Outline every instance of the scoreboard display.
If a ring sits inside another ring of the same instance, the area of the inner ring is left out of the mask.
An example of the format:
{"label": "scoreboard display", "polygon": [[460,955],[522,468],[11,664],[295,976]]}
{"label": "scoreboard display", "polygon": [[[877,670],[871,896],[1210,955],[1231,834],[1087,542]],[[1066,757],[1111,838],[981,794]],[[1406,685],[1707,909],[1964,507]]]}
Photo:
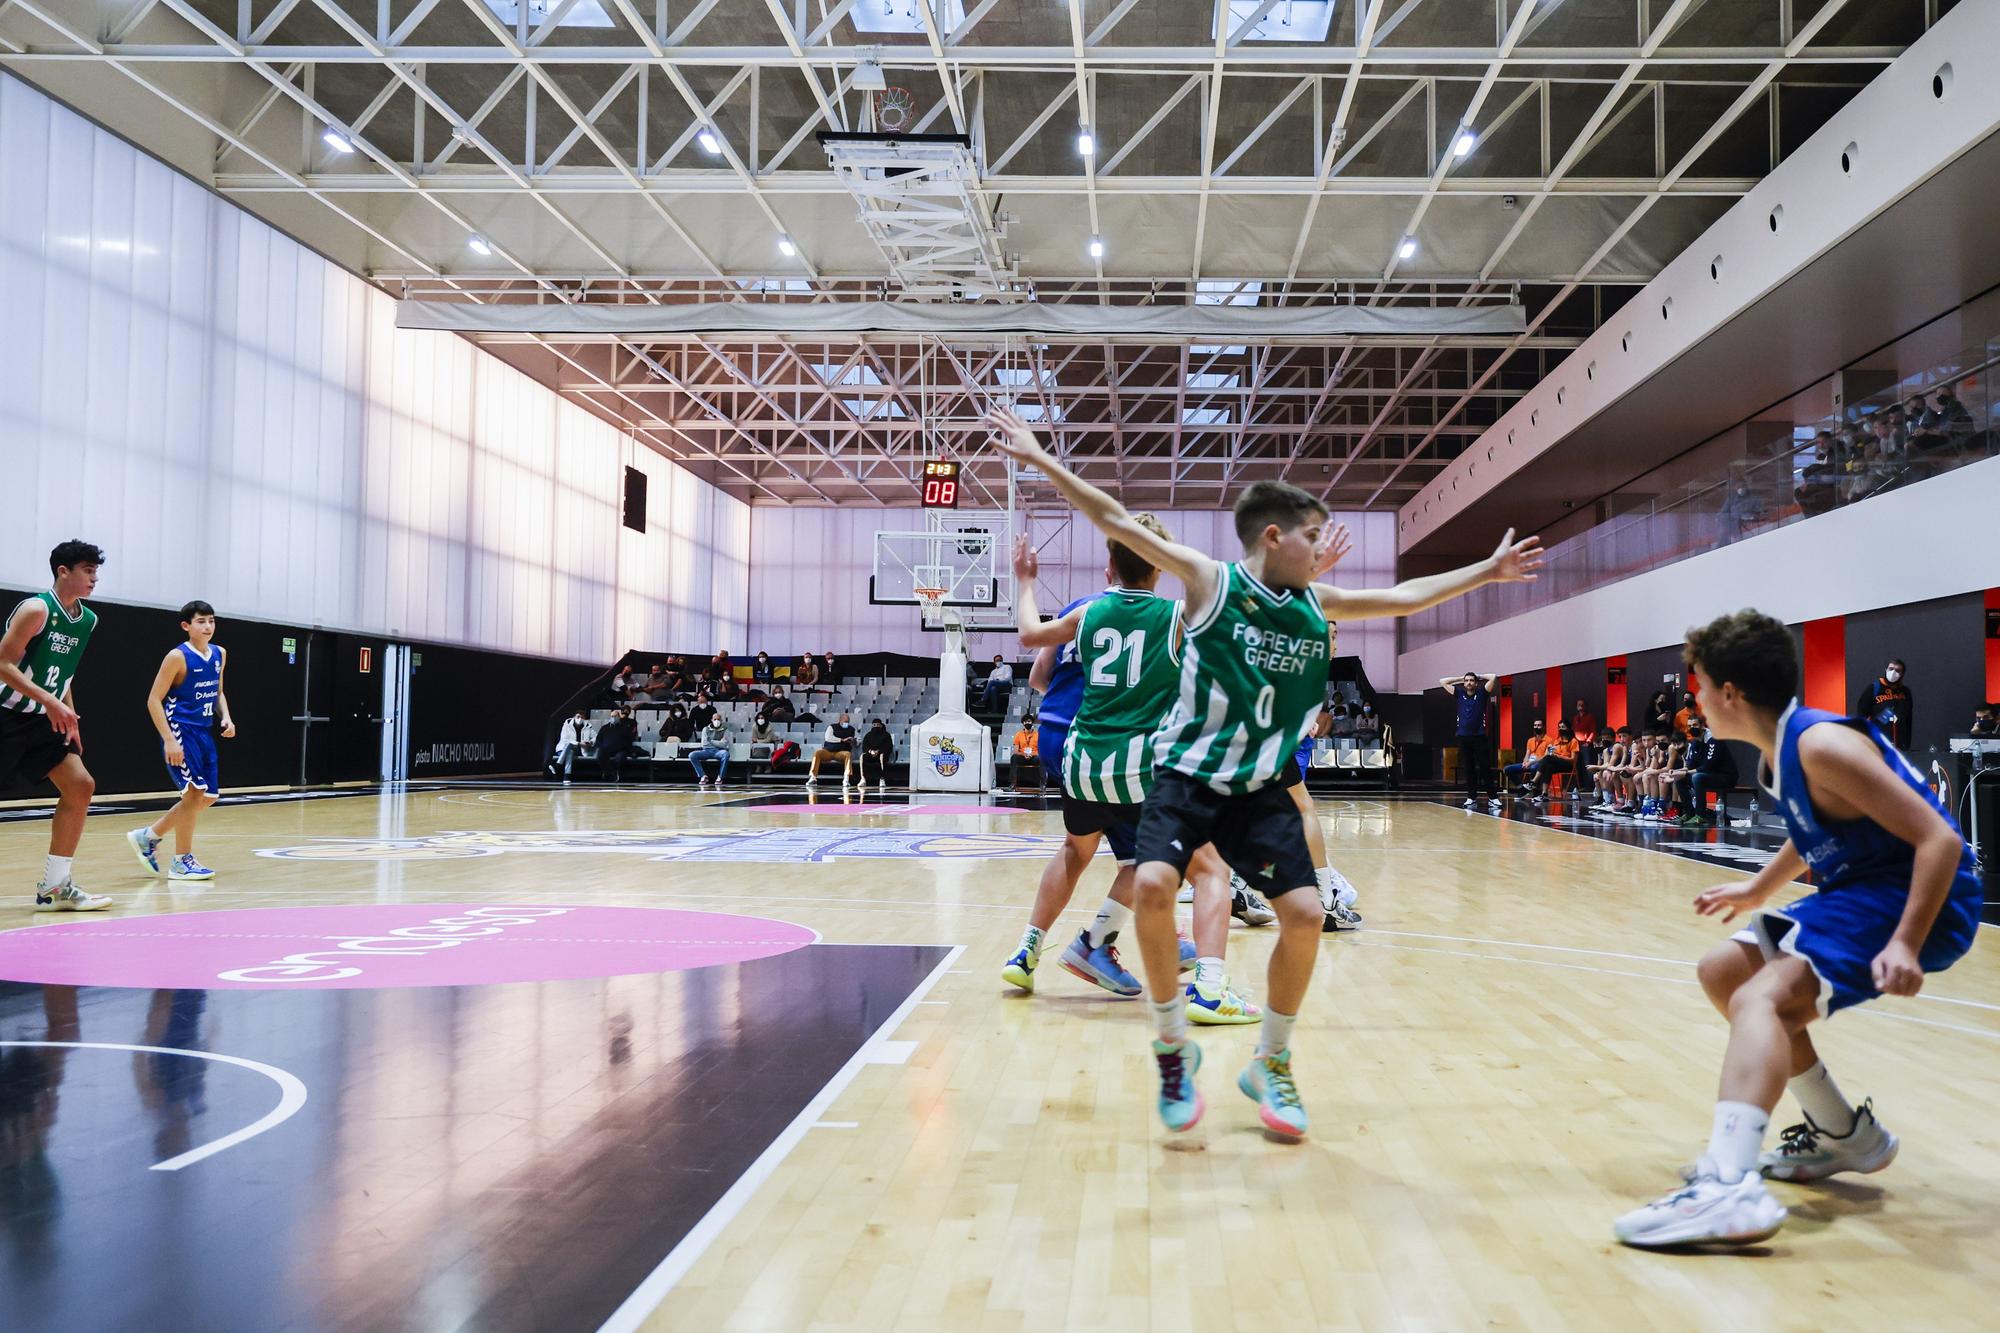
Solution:
{"label": "scoreboard display", "polygon": [[958,506],[961,463],[956,460],[928,459],[923,465],[921,506],[926,509],[954,509]]}

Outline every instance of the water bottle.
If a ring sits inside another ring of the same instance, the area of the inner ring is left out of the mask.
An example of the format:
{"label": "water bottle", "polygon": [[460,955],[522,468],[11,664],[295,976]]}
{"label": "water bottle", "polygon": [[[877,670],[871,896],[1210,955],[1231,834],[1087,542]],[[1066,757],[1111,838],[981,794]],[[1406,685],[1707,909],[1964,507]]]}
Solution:
{"label": "water bottle", "polygon": [[1749,827],[1754,828],[1758,825],[1759,805],[1757,797],[1753,791],[1749,805]]}

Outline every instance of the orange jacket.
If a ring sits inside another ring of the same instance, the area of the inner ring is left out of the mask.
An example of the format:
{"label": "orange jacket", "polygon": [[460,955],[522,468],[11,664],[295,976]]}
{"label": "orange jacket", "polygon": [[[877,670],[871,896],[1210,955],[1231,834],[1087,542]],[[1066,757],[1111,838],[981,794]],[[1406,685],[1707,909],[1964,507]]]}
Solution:
{"label": "orange jacket", "polygon": [[1034,729],[1023,728],[1015,733],[1013,740],[1013,752],[1017,755],[1027,757],[1037,756],[1038,734]]}

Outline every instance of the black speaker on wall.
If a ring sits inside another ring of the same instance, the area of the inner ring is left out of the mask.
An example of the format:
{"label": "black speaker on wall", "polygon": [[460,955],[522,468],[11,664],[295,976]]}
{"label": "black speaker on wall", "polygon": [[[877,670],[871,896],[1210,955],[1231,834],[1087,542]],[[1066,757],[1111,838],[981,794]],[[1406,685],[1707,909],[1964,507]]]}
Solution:
{"label": "black speaker on wall", "polygon": [[624,527],[643,534],[646,529],[648,475],[637,469],[627,466],[624,471],[623,505],[622,520]]}

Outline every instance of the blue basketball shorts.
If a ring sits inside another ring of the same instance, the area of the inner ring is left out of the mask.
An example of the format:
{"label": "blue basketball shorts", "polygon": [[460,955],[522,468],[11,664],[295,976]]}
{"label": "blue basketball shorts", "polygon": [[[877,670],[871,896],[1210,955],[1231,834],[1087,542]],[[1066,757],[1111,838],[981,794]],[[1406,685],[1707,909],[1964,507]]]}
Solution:
{"label": "blue basketball shorts", "polygon": [[168,765],[170,778],[176,788],[182,791],[192,787],[211,797],[220,796],[219,762],[214,731],[208,727],[184,725],[170,722],[170,728],[182,746],[183,760],[179,766]]}
{"label": "blue basketball shorts", "polygon": [[[1817,1006],[1822,1017],[1879,996],[1871,974],[1871,964],[1893,937],[1908,899],[1907,883],[1881,884],[1853,882],[1819,890],[1782,909],[1758,912],[1734,938],[1757,946],[1768,961],[1786,953],[1807,961],[1821,985]],[[1925,974],[1947,970],[1970,950],[1977,936],[1983,895],[1977,878],[1961,872],[1917,956]]]}

